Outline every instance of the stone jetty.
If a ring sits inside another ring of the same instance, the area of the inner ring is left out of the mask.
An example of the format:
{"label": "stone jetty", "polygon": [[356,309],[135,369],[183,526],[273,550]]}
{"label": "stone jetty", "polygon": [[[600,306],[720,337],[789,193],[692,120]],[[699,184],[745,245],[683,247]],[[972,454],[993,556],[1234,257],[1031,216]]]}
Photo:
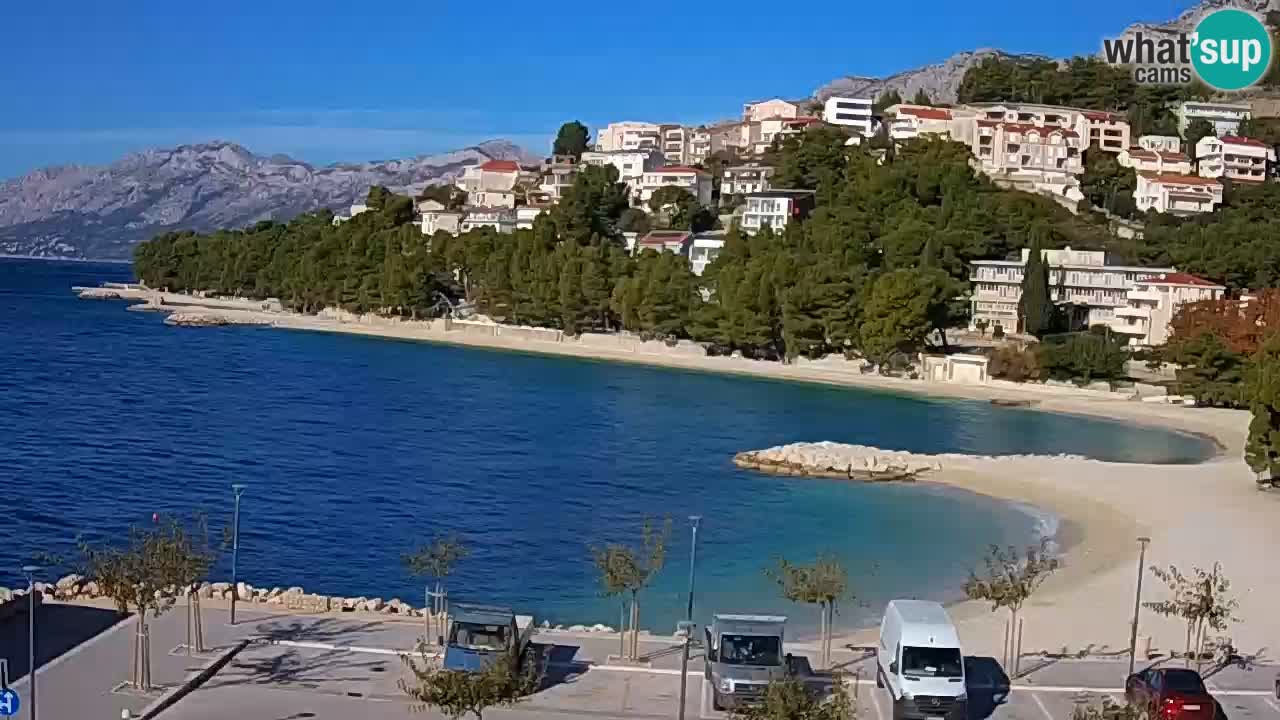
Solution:
{"label": "stone jetty", "polygon": [[797,443],[738,453],[732,461],[740,467],[777,474],[873,481],[892,481],[911,480],[925,473],[942,469],[942,464],[936,456],[885,450],[868,446],[825,442]]}
{"label": "stone jetty", "polygon": [[104,287],[94,287],[92,288],[81,288],[78,293],[78,297],[82,299],[89,299],[112,300],[122,299],[122,295],[118,290]]}
{"label": "stone jetty", "polygon": [[267,321],[243,314],[233,316],[228,313],[200,312],[192,312],[184,311],[171,313],[163,322],[167,325],[185,327],[216,327],[230,325],[268,325]]}

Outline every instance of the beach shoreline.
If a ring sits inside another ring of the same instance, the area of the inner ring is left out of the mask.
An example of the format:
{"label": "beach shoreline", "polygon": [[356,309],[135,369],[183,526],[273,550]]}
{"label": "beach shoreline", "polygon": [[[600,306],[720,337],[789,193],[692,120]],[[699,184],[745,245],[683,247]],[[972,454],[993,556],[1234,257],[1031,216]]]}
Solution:
{"label": "beach shoreline", "polygon": [[[1152,537],[1146,564],[1208,567],[1220,560],[1240,602],[1239,623],[1226,632],[1243,651],[1280,645],[1280,618],[1273,617],[1270,600],[1280,595],[1280,566],[1267,561],[1266,547],[1274,545],[1273,520],[1280,511],[1280,492],[1261,493],[1241,458],[1249,417],[1245,411],[1198,408],[1126,400],[1110,393],[1004,383],[985,385],[955,385],[861,374],[852,363],[809,362],[789,364],[731,358],[629,350],[446,330],[436,323],[343,319],[227,306],[217,299],[208,311],[226,315],[234,322],[267,323],[273,328],[358,335],[495,350],[633,363],[687,370],[841,386],[943,399],[988,400],[1034,400],[1032,409],[1139,424],[1211,439],[1217,452],[1203,462],[1182,464],[1118,463],[1071,457],[948,458],[943,471],[929,474],[928,481],[951,485],[1011,503],[1024,503],[1056,514],[1064,566],[1029,601],[1021,614],[1026,623],[1023,651],[1115,652],[1127,648],[1134,601],[1138,535]],[[970,600],[951,606],[968,651],[999,657],[1007,614]],[[1140,631],[1159,651],[1181,650],[1181,623],[1142,612]],[[841,642],[864,644],[874,639],[874,628],[843,634]],[[1166,593],[1148,573],[1144,600],[1162,600]],[[162,310],[203,309],[201,297],[171,296],[187,304]]]}

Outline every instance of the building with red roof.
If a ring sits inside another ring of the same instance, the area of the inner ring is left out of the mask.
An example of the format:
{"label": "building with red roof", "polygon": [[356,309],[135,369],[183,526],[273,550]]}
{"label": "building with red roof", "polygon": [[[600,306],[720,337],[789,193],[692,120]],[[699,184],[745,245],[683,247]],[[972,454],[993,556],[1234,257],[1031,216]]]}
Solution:
{"label": "building with red roof", "polygon": [[1169,324],[1179,307],[1187,303],[1220,298],[1226,290],[1224,286],[1184,272],[1168,272],[1136,282],[1127,294],[1125,307],[1117,308],[1110,326],[1114,332],[1128,339],[1128,343],[1133,346],[1152,346],[1165,344],[1169,336]]}
{"label": "building with red roof", "polygon": [[1208,178],[1224,178],[1235,182],[1260,183],[1267,179],[1270,167],[1276,162],[1275,148],[1255,139],[1225,134],[1222,138],[1210,135],[1199,140],[1195,147],[1198,171],[1201,176]]}
{"label": "building with red roof", "polygon": [[1137,208],[1141,213],[1149,210],[1180,215],[1188,215],[1211,212],[1223,201],[1223,187],[1218,180],[1194,175],[1167,173],[1138,172],[1134,197]]}
{"label": "building with red roof", "polygon": [[1191,159],[1181,152],[1172,152],[1164,150],[1152,150],[1139,147],[1131,147],[1122,152],[1117,159],[1121,166],[1132,168],[1136,171],[1154,174],[1190,174],[1194,171]]}

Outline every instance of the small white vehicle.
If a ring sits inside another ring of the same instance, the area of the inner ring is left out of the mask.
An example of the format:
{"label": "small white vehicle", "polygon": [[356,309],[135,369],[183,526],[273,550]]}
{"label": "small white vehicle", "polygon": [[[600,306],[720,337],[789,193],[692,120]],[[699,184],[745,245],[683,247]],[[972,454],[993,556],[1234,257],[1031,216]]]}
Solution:
{"label": "small white vehicle", "polygon": [[877,685],[888,690],[893,699],[893,720],[964,720],[967,716],[967,699],[963,657],[958,635],[948,614],[938,602],[895,599],[888,604],[883,618],[877,650]]}

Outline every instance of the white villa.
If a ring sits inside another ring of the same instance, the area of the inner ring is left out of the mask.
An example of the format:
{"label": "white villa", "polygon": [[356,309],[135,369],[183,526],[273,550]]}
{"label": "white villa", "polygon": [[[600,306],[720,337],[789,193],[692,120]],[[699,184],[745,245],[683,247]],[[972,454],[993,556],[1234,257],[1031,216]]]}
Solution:
{"label": "white villa", "polygon": [[1140,147],[1131,147],[1121,152],[1117,160],[1121,166],[1135,169],[1135,171],[1156,174],[1192,174],[1192,162],[1190,158],[1178,151],[1158,150],[1151,150]]}
{"label": "white villa", "polygon": [[1184,215],[1211,212],[1223,201],[1223,188],[1219,180],[1184,174],[1158,174],[1138,171],[1134,197],[1136,206],[1139,211],[1153,210],[1157,212]]}
{"label": "white villa", "polygon": [[747,164],[725,168],[722,179],[720,191],[722,196],[733,195],[744,195],[764,191],[770,189],[771,179],[775,171],[773,167],[756,163]]}
{"label": "white villa", "polygon": [[1251,118],[1251,105],[1247,103],[1222,103],[1198,101],[1187,101],[1180,104],[1176,111],[1179,133],[1184,134],[1189,124],[1195,120],[1206,120],[1212,124],[1216,135],[1237,134],[1241,121]]}
{"label": "white villa", "polygon": [[803,219],[814,206],[814,191],[802,190],[778,189],[748,194],[741,220],[741,227],[744,232],[751,235],[765,227],[781,230],[792,218]]}
{"label": "white villa", "polygon": [[691,167],[673,166],[665,166],[646,171],[641,177],[639,182],[633,185],[633,204],[641,205],[646,204],[657,190],[664,187],[681,187],[694,196],[700,205],[711,205],[714,178],[706,171]]}
{"label": "white villa", "polygon": [[1225,291],[1225,287],[1186,273],[1170,272],[1136,282],[1132,290],[1127,293],[1127,306],[1115,309],[1114,318],[1109,325],[1113,332],[1125,335],[1130,346],[1149,346],[1162,345],[1168,340],[1170,323],[1179,306],[1191,302],[1220,298]]}
{"label": "white villa", "polygon": [[1274,148],[1258,140],[1230,135],[1222,137],[1206,136],[1198,141],[1195,147],[1199,176],[1207,178],[1224,178],[1234,181],[1252,183],[1260,183],[1266,181],[1269,165],[1277,160]]}

